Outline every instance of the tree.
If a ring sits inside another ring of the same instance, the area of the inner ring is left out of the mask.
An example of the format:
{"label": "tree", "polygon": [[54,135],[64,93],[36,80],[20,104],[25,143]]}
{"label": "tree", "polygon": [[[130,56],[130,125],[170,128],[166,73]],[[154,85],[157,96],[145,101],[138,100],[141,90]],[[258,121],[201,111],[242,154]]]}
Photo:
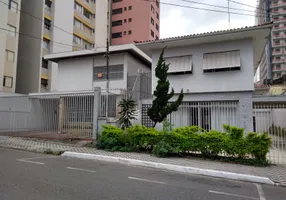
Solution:
{"label": "tree", "polygon": [[131,120],[136,120],[136,104],[132,97],[128,97],[127,99],[123,99],[118,103],[119,107],[121,107],[121,111],[119,112],[120,116],[119,120],[120,128],[123,130],[132,126]]}
{"label": "tree", "polygon": [[181,91],[178,98],[175,102],[169,103],[169,100],[175,95],[173,87],[171,91],[169,94],[170,84],[168,79],[167,79],[169,67],[170,64],[166,64],[165,62],[164,55],[165,47],[162,51],[159,58],[155,71],[155,74],[158,79],[156,88],[154,92],[155,99],[153,100],[151,108],[149,108],[147,113],[150,118],[154,123],[153,122],[153,127],[155,127],[157,123],[161,123],[167,116],[173,112],[178,110],[178,108],[181,104],[184,98],[183,89]]}

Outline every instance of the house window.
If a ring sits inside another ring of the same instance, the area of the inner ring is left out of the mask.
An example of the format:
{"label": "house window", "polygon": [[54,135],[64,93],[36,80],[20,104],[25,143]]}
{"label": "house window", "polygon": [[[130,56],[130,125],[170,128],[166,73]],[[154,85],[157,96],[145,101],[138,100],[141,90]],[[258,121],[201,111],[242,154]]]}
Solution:
{"label": "house window", "polygon": [[156,18],[159,19],[159,15],[157,11],[156,14]]}
{"label": "house window", "polygon": [[112,0],[113,3],[122,2],[124,0]]}
{"label": "house window", "polygon": [[124,11],[127,11],[127,7],[124,7]]}
{"label": "house window", "polygon": [[13,36],[11,37],[16,37],[16,27],[12,26],[8,24],[8,35]]}
{"label": "house window", "polygon": [[127,23],[127,19],[124,19],[124,23]]}
{"label": "house window", "polygon": [[82,23],[76,19],[74,19],[74,26],[80,29],[82,28]]}
{"label": "house window", "polygon": [[[109,79],[112,80],[119,80],[123,79],[124,71],[124,66],[122,65],[112,65],[110,66],[109,67]],[[106,80],[106,68],[105,66],[102,66],[98,67],[94,67],[93,70],[93,80],[95,81]]]}
{"label": "house window", "polygon": [[15,60],[15,53],[11,51],[7,50],[6,51],[6,61],[9,62],[14,62]]}
{"label": "house window", "polygon": [[129,5],[128,10],[132,10],[132,6],[130,6]]}
{"label": "house window", "polygon": [[160,25],[156,24],[156,30],[160,31],[159,30],[159,26]]}
{"label": "house window", "polygon": [[126,31],[124,31],[123,34],[126,35]]}
{"label": "house window", "polygon": [[121,38],[122,36],[122,32],[118,32],[116,33],[112,33],[112,38]]}
{"label": "house window", "polygon": [[151,36],[154,37],[154,32],[155,31],[151,30]]}
{"label": "house window", "polygon": [[46,39],[43,39],[42,46],[43,44],[43,48],[49,49],[49,47],[50,41]]}
{"label": "house window", "polygon": [[203,71],[206,72],[212,72],[225,71],[240,70],[241,65],[240,58],[240,52],[239,50],[236,50],[232,51],[223,52],[209,53],[205,53],[203,56]]}
{"label": "house window", "polygon": [[73,35],[73,42],[78,45],[81,45],[81,38],[77,37],[79,36]]}
{"label": "house window", "polygon": [[46,89],[48,89],[48,80],[47,79],[43,79],[42,77],[41,82],[41,88]]}
{"label": "house window", "polygon": [[51,6],[52,2],[49,0],[45,0],[45,9],[50,11],[51,10]]}
{"label": "house window", "polygon": [[87,18],[89,19],[92,18],[92,14],[87,10],[83,8],[83,15]]}
{"label": "house window", "polygon": [[154,20],[151,16],[151,24],[154,25]]}
{"label": "house window", "polygon": [[151,12],[155,13],[154,12],[154,8],[152,4],[151,6]]}
{"label": "house window", "polygon": [[128,21],[131,22],[132,22],[132,18],[129,18]]}
{"label": "house window", "polygon": [[18,3],[14,2],[16,1],[10,0],[9,0],[9,4],[8,8],[12,11],[16,13],[18,12]]}
{"label": "house window", "polygon": [[156,40],[159,40],[159,38],[156,34]]}
{"label": "house window", "polygon": [[122,25],[122,20],[116,20],[118,21],[113,21],[112,24],[113,28],[114,26],[118,26]]}
{"label": "house window", "polygon": [[130,36],[132,34],[132,30],[129,30],[128,33]]}
{"label": "house window", "polygon": [[192,72],[192,56],[190,55],[186,55],[188,56],[170,57],[165,58],[165,63],[170,65],[169,66],[168,74],[191,74]]}
{"label": "house window", "polygon": [[159,9],[159,2],[160,1],[156,0],[156,5]]}
{"label": "house window", "polygon": [[123,12],[122,8],[117,8],[119,9],[113,9],[112,11],[112,15],[121,14]]}
{"label": "house window", "polygon": [[8,88],[12,88],[13,86],[13,77],[5,76],[3,78],[3,86]]}
{"label": "house window", "polygon": [[45,18],[44,19],[44,24],[46,29],[50,30],[51,28],[51,21]]}

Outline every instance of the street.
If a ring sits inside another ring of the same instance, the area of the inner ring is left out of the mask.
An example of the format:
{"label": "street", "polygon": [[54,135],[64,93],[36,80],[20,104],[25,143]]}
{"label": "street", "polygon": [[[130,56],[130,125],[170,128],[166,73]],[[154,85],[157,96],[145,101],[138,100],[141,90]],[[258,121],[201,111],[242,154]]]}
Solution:
{"label": "street", "polygon": [[286,194],[286,189],[282,187],[256,184],[246,182],[230,181],[223,179],[218,179],[201,176],[193,176],[145,168],[102,162],[46,155],[9,149],[0,148],[0,199],[3,200],[46,200],[61,200],[65,199],[72,200],[84,199],[115,200],[222,200],[285,200]]}

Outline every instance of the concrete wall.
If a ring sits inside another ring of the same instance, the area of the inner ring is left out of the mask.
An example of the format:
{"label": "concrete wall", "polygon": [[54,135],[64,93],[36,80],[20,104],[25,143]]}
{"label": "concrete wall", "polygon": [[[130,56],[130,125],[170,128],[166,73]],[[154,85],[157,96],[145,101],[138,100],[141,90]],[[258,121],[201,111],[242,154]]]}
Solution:
{"label": "concrete wall", "polygon": [[137,76],[138,74],[138,69],[142,69],[143,71],[143,73],[147,73],[151,71],[151,65],[150,67],[143,63],[139,61],[133,56],[129,54],[126,54],[127,63],[128,69],[128,76]]}
{"label": "concrete wall", "polygon": [[[187,89],[191,93],[215,92],[236,91],[250,91],[254,90],[253,78],[254,76],[254,70],[252,42],[251,40],[243,40],[237,41],[219,43],[206,44],[193,46],[188,46],[181,48],[174,48],[166,49],[164,57],[169,57],[187,55],[192,55],[193,67],[193,74],[181,75],[171,75],[168,77],[170,81],[171,86],[175,89],[175,92],[179,92],[183,88],[186,93]],[[207,73],[203,73],[203,54],[208,53],[222,51],[228,51],[231,50],[240,50],[241,62],[241,71],[230,71]],[[160,50],[154,50],[152,54],[152,86],[153,90],[155,89],[157,82],[155,75],[155,68],[160,54]]]}
{"label": "concrete wall", "polygon": [[[68,51],[72,51],[73,39],[73,34],[72,36],[74,26],[73,22],[74,14],[74,1],[66,0],[62,0],[58,1],[53,1],[53,9],[54,13],[52,23],[52,37],[54,42],[52,42],[50,53],[55,53]],[[49,81],[50,90],[52,91],[56,90],[57,83],[57,79],[58,65],[55,63],[50,62],[49,65],[50,80]],[[58,44],[62,43],[66,45]],[[64,11],[63,13],[63,9],[64,7]]]}
{"label": "concrete wall", "polygon": [[[0,30],[0,84],[0,91],[3,91],[3,82],[4,70],[6,58],[6,43],[7,31],[3,30]],[[8,11],[8,6],[4,4],[1,4],[0,7],[0,27],[7,29]],[[8,4],[8,0],[4,0],[4,3]]]}
{"label": "concrete wall", "polygon": [[96,1],[95,12],[96,17],[95,18],[95,47],[99,46],[101,47],[105,47],[106,45],[106,41],[107,37],[110,37],[107,34],[109,33],[108,28],[109,30],[109,20],[107,19],[108,5],[108,0],[99,0],[101,1]]}
{"label": "concrete wall", "polygon": [[93,90],[92,83],[93,85],[93,71],[92,67],[93,61],[92,57],[88,57],[90,58],[73,59],[65,60],[59,62],[58,72],[57,85],[56,90],[59,91],[69,91],[88,90]]}
{"label": "concrete wall", "polygon": [[22,14],[20,20],[20,32],[24,35],[20,35],[19,40],[19,49],[18,47],[19,54],[18,59],[17,70],[16,93],[23,93],[38,92],[40,89],[40,84],[42,51],[43,22],[38,19],[43,19],[44,13],[44,0],[29,0],[28,4],[26,0],[21,2],[21,11],[31,14],[30,15]]}

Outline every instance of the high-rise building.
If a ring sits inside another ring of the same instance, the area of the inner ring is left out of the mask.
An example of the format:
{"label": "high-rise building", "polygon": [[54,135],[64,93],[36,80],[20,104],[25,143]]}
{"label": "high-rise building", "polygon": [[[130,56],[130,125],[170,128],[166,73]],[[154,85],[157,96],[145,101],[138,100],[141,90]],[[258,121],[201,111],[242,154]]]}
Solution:
{"label": "high-rise building", "polygon": [[[106,39],[109,35],[110,28],[109,25],[110,20],[109,16],[110,5],[108,0],[22,0],[21,9],[18,67],[17,71],[16,92],[21,93],[27,93],[53,91],[56,85],[57,77],[57,64],[43,60],[43,56],[50,53],[55,53],[95,48],[99,46],[103,48],[106,44]],[[71,82],[74,77],[70,77]]]}
{"label": "high-rise building", "polygon": [[158,0],[154,1],[136,0],[112,0],[111,21],[111,44],[116,45],[129,43],[133,43],[135,41],[139,41],[152,40],[159,39],[160,35],[160,4]]}
{"label": "high-rise building", "polygon": [[0,80],[1,84],[0,85],[0,92],[6,92],[11,93],[15,92],[16,74],[17,63],[18,49],[18,42],[19,36],[17,33],[19,30],[20,12],[17,10],[20,9],[21,4],[21,0],[1,0],[0,5]]}
{"label": "high-rise building", "polygon": [[[259,0],[257,5],[256,14],[256,24],[259,24],[273,21],[273,28],[268,43],[265,48],[265,52],[264,56],[261,60],[260,65],[260,83],[266,83],[273,82],[286,76],[286,0]],[[286,82],[282,80],[281,82]]]}

